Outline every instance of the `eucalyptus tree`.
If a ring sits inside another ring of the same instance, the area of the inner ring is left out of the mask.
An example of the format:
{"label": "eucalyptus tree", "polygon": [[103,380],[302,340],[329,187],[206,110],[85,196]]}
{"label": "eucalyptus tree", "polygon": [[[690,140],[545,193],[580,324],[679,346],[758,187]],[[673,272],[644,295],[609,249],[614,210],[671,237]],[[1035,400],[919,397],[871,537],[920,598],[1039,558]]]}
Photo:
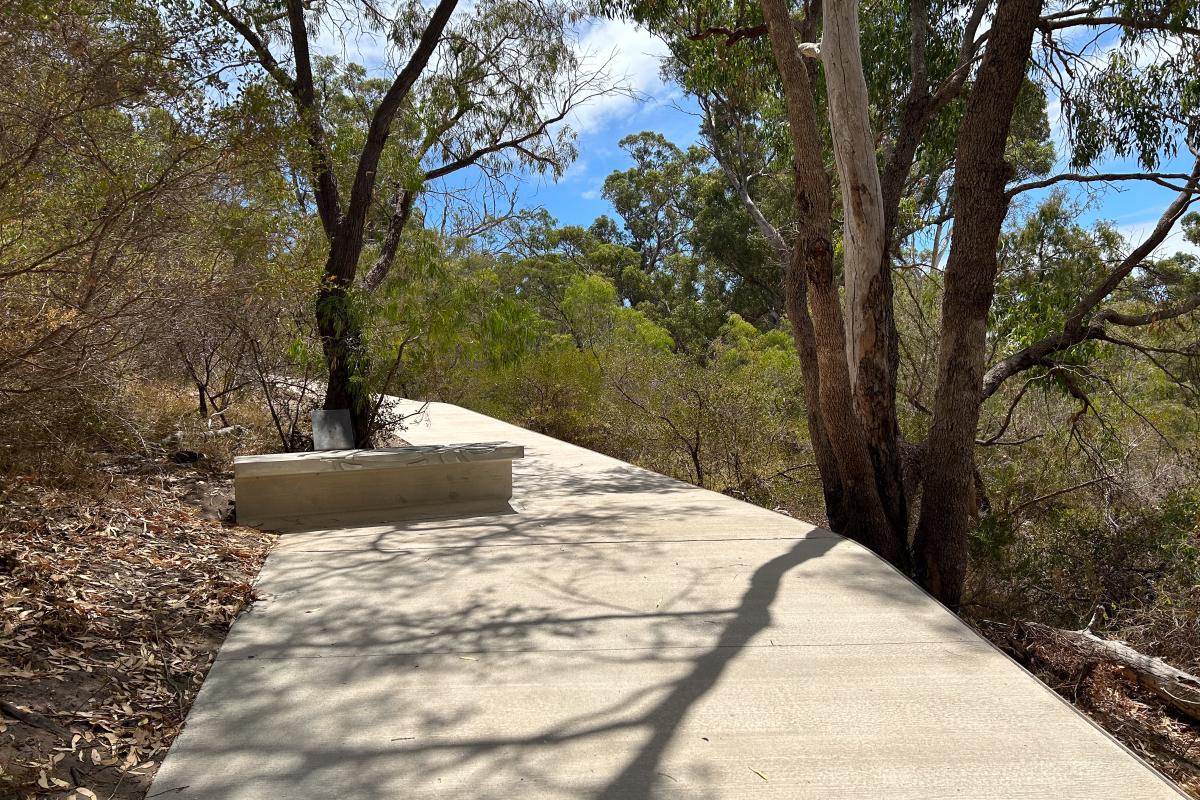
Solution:
{"label": "eucalyptus tree", "polygon": [[[786,119],[786,141],[761,130],[755,139],[791,156],[792,213],[773,221],[762,211],[746,170],[725,169],[782,265],[785,301],[805,373],[810,430],[831,523],[912,574],[948,605],[959,603],[965,570],[967,538],[978,504],[973,458],[981,403],[1005,379],[1049,360],[1120,319],[1144,323],[1194,311],[1189,298],[1133,315],[1100,309],[1168,236],[1197,197],[1198,171],[1156,172],[1158,162],[1197,146],[1196,64],[1200,8],[1192,1],[1136,10],[1119,3],[1071,3],[1051,9],[1038,0],[975,0],[969,3],[865,2],[862,16],[856,0],[808,0],[793,8],[784,0],[764,0],[757,5],[704,2],[679,5],[637,1],[609,4],[610,13],[628,13],[663,34],[700,69],[688,76],[717,118],[735,109],[744,125],[725,125],[713,151],[738,144],[732,135],[761,120]],[[1148,237],[1093,283],[1076,287],[1078,302],[1060,330],[987,368],[987,326],[997,274],[997,244],[1013,199],[1022,193],[1063,183],[1147,179],[1165,182],[1179,192]],[[941,169],[950,188],[944,218],[953,224],[942,294],[937,385],[925,443],[910,446],[901,438],[896,409],[898,344],[892,272],[901,241],[921,228],[920,212]],[[1009,162],[1025,96],[1053,96],[1063,108],[1073,172],[1023,179]],[[765,36],[774,68],[769,87],[751,95],[769,108],[750,111],[722,86],[723,58],[748,60]],[[1097,174],[1086,169],[1108,155],[1140,157],[1145,172]],[[913,537],[910,513],[914,472],[924,485],[920,517]],[[742,160],[770,162],[765,149]]]}
{"label": "eucalyptus tree", "polygon": [[683,150],[658,133],[646,131],[624,137],[619,144],[634,161],[629,168],[612,172],[604,181],[603,196],[612,203],[621,224],[615,236],[638,255],[638,264],[605,273],[613,280],[623,300],[638,308],[672,332],[677,348],[702,359],[730,312],[769,327],[779,322],[778,290],[751,222],[706,147],[694,144]]}
{"label": "eucalyptus tree", "polygon": [[647,131],[626,136],[618,144],[634,161],[630,169],[612,172],[605,180],[602,193],[621,217],[632,239],[631,245],[642,255],[642,272],[650,273],[660,268],[668,255],[686,248],[686,238],[697,212],[688,206],[691,195],[689,185],[699,174],[699,165],[695,156],[688,158],[683,151],[659,133]]}
{"label": "eucalyptus tree", "polygon": [[[502,186],[515,169],[560,172],[575,154],[567,118],[576,106],[598,95],[622,90],[601,66],[592,66],[575,50],[568,27],[569,9],[550,0],[486,0],[456,13],[457,0],[442,0],[430,9],[413,0],[390,8],[369,2],[322,3],[204,0],[205,8],[232,32],[262,76],[285,94],[290,101],[294,141],[303,157],[296,171],[304,199],[311,202],[329,245],[316,302],[316,317],[328,374],[325,408],[350,408],[358,443],[368,443],[371,406],[366,380],[370,362],[352,297],[357,288],[371,292],[388,276],[418,195],[432,184],[468,169],[480,170],[493,187]],[[331,81],[333,66],[316,55],[316,32],[335,30],[348,39],[370,36],[387,43],[386,79],[370,79],[359,70]],[[370,235],[377,234],[372,263],[365,265]]]}

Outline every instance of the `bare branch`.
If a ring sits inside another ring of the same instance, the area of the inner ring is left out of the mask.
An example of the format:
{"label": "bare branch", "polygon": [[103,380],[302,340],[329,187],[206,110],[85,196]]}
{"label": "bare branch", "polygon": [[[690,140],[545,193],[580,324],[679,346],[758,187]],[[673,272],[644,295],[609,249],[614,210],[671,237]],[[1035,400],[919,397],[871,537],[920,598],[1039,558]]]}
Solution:
{"label": "bare branch", "polygon": [[294,95],[296,91],[296,81],[277,60],[264,40],[249,25],[234,14],[231,9],[219,0],[205,0],[206,4],[222,19],[232,27],[252,49],[260,64],[271,77],[285,90]]}
{"label": "bare branch", "polygon": [[1104,475],[1097,478],[1092,479],[1061,489],[1039,496],[1024,502],[1007,512],[1004,516],[1009,517],[1014,516],[1028,507],[1083,488],[1112,479],[1114,475]]}
{"label": "bare branch", "polygon": [[1043,17],[1038,28],[1046,33],[1073,27],[1092,27],[1119,26],[1136,30],[1143,30],[1200,36],[1200,28],[1186,25],[1180,25],[1166,20],[1117,15],[1101,16],[1088,14],[1074,15],[1081,12],[1064,12],[1060,14]]}
{"label": "bare branch", "polygon": [[1189,191],[1186,184],[1182,185],[1170,183],[1171,180],[1190,181],[1193,175],[1186,173],[1164,173],[1138,172],[1136,173],[1105,173],[1091,174],[1065,173],[1038,180],[1016,185],[1007,191],[1009,197],[1025,192],[1049,187],[1063,182],[1088,183],[1098,182],[1149,181],[1178,192]]}
{"label": "bare branch", "polygon": [[1093,324],[1110,323],[1127,327],[1137,327],[1149,325],[1163,320],[1177,318],[1200,308],[1200,292],[1188,298],[1179,304],[1143,314],[1125,314],[1112,309],[1105,309],[1096,314],[1093,320]]}
{"label": "bare branch", "polygon": [[1026,381],[1020,388],[1010,404],[1004,419],[1000,427],[994,435],[983,440],[977,440],[976,444],[985,446],[997,443],[1008,427],[1012,419],[1015,410],[1031,385],[1036,382],[1045,379],[1047,375],[1040,375]]}

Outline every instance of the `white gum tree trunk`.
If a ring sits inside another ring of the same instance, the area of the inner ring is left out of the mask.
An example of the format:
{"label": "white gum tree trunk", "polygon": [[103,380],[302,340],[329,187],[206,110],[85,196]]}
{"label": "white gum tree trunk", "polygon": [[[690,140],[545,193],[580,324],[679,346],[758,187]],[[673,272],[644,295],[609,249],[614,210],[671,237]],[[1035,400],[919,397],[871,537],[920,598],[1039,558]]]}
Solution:
{"label": "white gum tree trunk", "polygon": [[884,207],[874,138],[869,118],[868,95],[861,57],[857,0],[827,0],[824,4],[824,32],[820,49],[826,77],[834,154],[841,188],[844,217],[843,243],[846,299],[846,346],[852,386],[856,387],[862,362],[887,357],[883,331],[878,331],[875,316],[871,311],[872,291],[878,291],[884,267]]}

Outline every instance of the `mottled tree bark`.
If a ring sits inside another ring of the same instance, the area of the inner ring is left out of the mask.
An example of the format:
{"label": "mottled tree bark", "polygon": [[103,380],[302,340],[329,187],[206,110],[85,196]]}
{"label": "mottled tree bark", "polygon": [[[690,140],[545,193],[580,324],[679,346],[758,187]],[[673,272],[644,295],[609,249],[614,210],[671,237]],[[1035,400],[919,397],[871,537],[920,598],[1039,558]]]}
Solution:
{"label": "mottled tree bark", "polygon": [[896,413],[896,370],[898,362],[897,334],[894,320],[890,257],[887,252],[886,212],[869,113],[869,98],[862,64],[857,0],[826,0],[821,56],[825,69],[834,156],[842,192],[847,356],[855,409],[862,426],[875,475],[876,487],[894,537],[907,549],[908,512],[899,463],[899,428]]}
{"label": "mottled tree bark", "polygon": [[796,174],[795,199],[797,234],[792,250],[792,260],[785,279],[792,296],[801,296],[794,283],[804,280],[817,356],[819,407],[824,430],[838,464],[845,515],[843,534],[861,542],[902,569],[908,569],[909,555],[903,535],[894,530],[879,495],[873,463],[856,410],[847,357],[845,329],[838,289],[834,279],[831,221],[832,189],[824,165],[811,83],[797,43],[786,0],[762,0],[773,54],[781,76],[793,141]]}
{"label": "mottled tree bark", "polygon": [[1010,203],[1005,188],[1012,172],[1003,155],[1017,97],[1024,81],[1034,32],[1041,10],[1041,0],[1000,0],[983,59],[966,105],[957,140],[953,200],[956,216],[955,233],[947,263],[943,301],[938,380],[927,450],[922,509],[914,546],[916,576],[925,588],[953,609],[959,604],[966,570],[968,536],[976,503],[974,446],[982,397],[986,325],[993,297],[997,263],[997,241]]}

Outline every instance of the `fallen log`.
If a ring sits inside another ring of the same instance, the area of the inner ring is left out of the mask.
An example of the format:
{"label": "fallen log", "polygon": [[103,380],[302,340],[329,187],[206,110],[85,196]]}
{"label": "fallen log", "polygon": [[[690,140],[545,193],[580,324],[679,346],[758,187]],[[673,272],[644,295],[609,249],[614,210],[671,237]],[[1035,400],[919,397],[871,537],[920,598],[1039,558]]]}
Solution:
{"label": "fallen log", "polygon": [[219,428],[188,433],[178,429],[160,441],[164,447],[172,447],[178,444],[188,437],[205,440],[229,437],[239,437],[246,434],[248,429],[241,425],[232,425]]}
{"label": "fallen log", "polygon": [[1124,675],[1157,696],[1173,708],[1193,721],[1200,722],[1200,678],[1171,666],[1161,659],[1143,654],[1123,642],[1103,639],[1087,630],[1073,631],[1056,628],[1038,623],[1028,622],[1021,625],[1027,632],[1068,648],[1089,662],[1114,664]]}

